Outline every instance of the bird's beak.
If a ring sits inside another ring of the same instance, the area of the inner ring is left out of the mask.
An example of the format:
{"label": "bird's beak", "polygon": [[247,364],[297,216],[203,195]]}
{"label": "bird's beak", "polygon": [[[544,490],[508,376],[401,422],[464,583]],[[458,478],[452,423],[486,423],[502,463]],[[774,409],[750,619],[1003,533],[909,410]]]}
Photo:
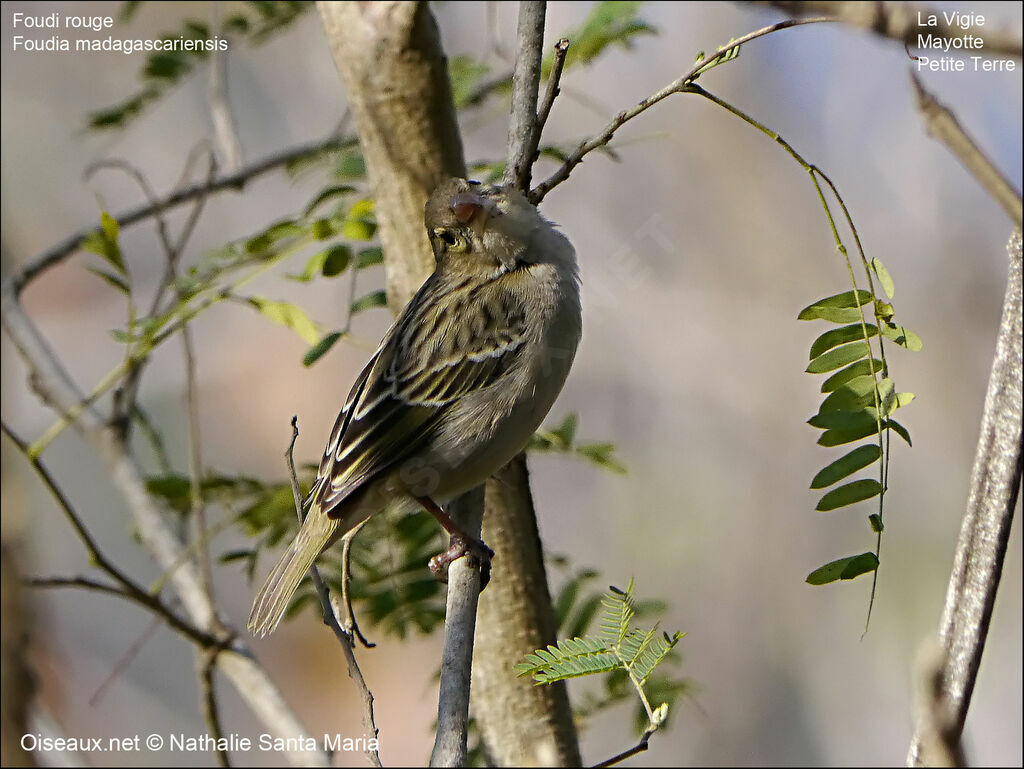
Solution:
{"label": "bird's beak", "polygon": [[489,218],[496,210],[495,204],[490,200],[474,192],[463,192],[452,196],[450,206],[455,218],[463,225],[470,224],[478,236],[482,236],[484,229]]}

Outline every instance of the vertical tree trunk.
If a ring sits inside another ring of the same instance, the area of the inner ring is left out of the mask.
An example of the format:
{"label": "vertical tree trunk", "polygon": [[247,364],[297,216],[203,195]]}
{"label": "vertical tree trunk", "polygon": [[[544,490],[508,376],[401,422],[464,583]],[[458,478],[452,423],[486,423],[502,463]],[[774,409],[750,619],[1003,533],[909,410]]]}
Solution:
{"label": "vertical tree trunk", "polygon": [[[386,269],[389,306],[398,312],[432,270],[433,260],[423,225],[423,204],[437,183],[448,176],[465,176],[465,167],[445,60],[435,20],[425,2],[320,2],[319,9],[360,137],[372,194],[375,200]],[[493,759],[501,765],[547,764],[578,765],[580,760],[565,687],[536,687],[529,681],[515,678],[513,666],[525,653],[555,640],[551,605],[524,460],[520,457],[487,485],[483,536],[496,553],[491,583],[481,596],[474,661],[474,711]]]}

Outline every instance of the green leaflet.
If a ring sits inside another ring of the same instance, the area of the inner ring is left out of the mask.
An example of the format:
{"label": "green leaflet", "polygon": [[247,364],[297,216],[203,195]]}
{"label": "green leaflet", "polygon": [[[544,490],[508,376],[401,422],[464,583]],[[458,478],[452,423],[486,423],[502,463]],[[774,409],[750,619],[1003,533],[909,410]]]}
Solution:
{"label": "green leaflet", "polygon": [[832,392],[856,377],[871,375],[872,370],[877,373],[883,370],[883,364],[881,360],[872,358],[859,361],[838,372],[830,377],[822,384],[821,392],[824,393]]}
{"label": "green leaflet", "polygon": [[809,355],[809,360],[816,358],[825,352],[842,344],[858,340],[865,340],[864,328],[866,327],[868,339],[878,334],[878,329],[874,324],[868,323],[863,328],[859,322],[825,332],[812,343]]}
{"label": "green leaflet", "polygon": [[816,507],[817,511],[826,512],[863,501],[879,495],[882,491],[882,485],[875,479],[861,479],[841,486],[823,496]]}
{"label": "green leaflet", "polygon": [[296,305],[286,302],[270,300],[263,297],[254,296],[247,299],[248,303],[254,307],[262,314],[276,324],[292,329],[309,344],[316,344],[320,339],[320,333],[315,324],[302,309]]}
{"label": "green leaflet", "polygon": [[874,298],[869,291],[860,289],[856,291],[848,291],[822,299],[803,309],[798,315],[798,320],[810,320],[821,319],[841,323],[852,323],[861,319],[861,312],[860,308],[870,304]]}
{"label": "green leaflet", "polygon": [[870,354],[869,342],[860,341],[832,349],[813,359],[809,364],[806,371],[813,374],[829,372],[841,368]]}
{"label": "green leaflet", "polygon": [[310,367],[326,353],[344,334],[340,330],[326,334],[303,355],[303,366]]}
{"label": "green leaflet", "polygon": [[877,461],[881,455],[881,448],[876,444],[868,444],[857,448],[831,463],[816,474],[810,485],[811,490],[825,488]]}
{"label": "green leaflet", "polygon": [[878,278],[887,297],[891,300],[894,296],[895,288],[891,277],[886,268],[878,258],[872,258],[871,263],[872,269]]}
{"label": "green leaflet", "polygon": [[878,567],[879,563],[877,556],[872,552],[868,552],[858,555],[838,559],[822,566],[810,573],[806,578],[806,582],[812,585],[823,585],[839,580],[849,580],[866,573],[874,572]]}

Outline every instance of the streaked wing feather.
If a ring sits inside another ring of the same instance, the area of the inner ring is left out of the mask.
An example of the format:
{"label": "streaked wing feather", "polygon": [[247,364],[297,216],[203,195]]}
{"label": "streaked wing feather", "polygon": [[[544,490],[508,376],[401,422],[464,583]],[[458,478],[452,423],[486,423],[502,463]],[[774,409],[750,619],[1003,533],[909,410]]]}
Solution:
{"label": "streaked wing feather", "polygon": [[[446,302],[447,314],[435,310],[437,275],[428,280],[409,304],[354,385],[333,430],[309,500],[327,512],[372,477],[413,455],[429,438],[431,432],[453,402],[471,392],[491,385],[510,367],[525,343],[525,308],[511,304],[505,297],[496,305],[477,298],[466,282],[450,286]],[[447,319],[453,316],[461,319],[457,326]]]}

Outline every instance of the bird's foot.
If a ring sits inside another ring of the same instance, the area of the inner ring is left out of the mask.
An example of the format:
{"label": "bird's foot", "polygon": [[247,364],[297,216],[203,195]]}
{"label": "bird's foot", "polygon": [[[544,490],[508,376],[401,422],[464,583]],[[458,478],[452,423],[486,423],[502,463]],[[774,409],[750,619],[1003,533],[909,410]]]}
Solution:
{"label": "bird's foot", "polygon": [[465,534],[453,533],[450,538],[450,545],[446,551],[431,558],[429,565],[430,570],[439,581],[448,583],[448,570],[451,563],[464,556],[470,559],[470,565],[480,567],[480,591],[484,589],[489,582],[491,569],[491,560],[495,553],[482,541]]}

